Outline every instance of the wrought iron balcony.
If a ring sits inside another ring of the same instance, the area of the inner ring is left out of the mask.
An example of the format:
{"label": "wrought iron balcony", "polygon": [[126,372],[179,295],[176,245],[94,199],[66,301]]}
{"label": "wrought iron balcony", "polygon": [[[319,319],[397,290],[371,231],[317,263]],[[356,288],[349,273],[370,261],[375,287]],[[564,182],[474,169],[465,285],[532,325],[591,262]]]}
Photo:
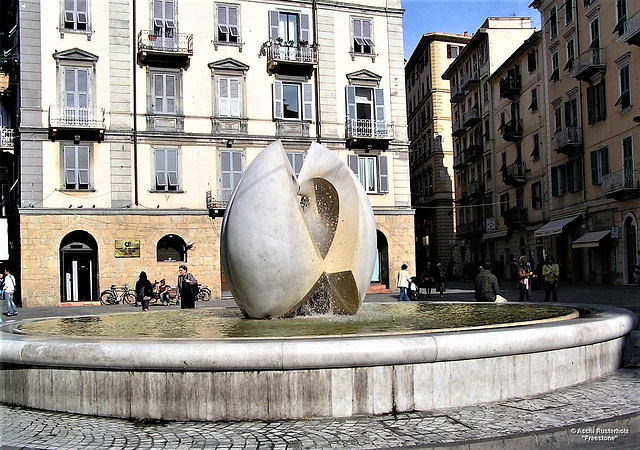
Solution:
{"label": "wrought iron balcony", "polygon": [[453,103],[459,103],[464,101],[465,99],[466,93],[465,95],[465,90],[463,89],[458,85],[454,85],[450,87],[450,102]]}
{"label": "wrought iron balcony", "polygon": [[11,128],[4,127],[0,127],[0,148],[5,149],[10,149],[10,150],[14,149],[15,137],[15,130]]}
{"label": "wrought iron balcony", "polygon": [[453,169],[458,170],[467,167],[466,157],[465,156],[464,151],[460,151],[458,154],[454,155],[454,160]]}
{"label": "wrought iron balcony", "polygon": [[453,120],[452,123],[452,134],[454,137],[458,137],[462,135],[466,132],[466,129],[463,125],[459,120]]}
{"label": "wrought iron balcony", "polygon": [[509,76],[502,78],[499,83],[500,87],[500,97],[512,100],[520,94],[521,88],[521,80],[520,76],[513,75],[509,75]]}
{"label": "wrought iron balcony", "polygon": [[634,169],[625,169],[615,172],[613,172],[603,175],[602,185],[603,193],[606,198],[612,198],[617,200],[621,200],[636,197],[640,194],[640,170]]}
{"label": "wrought iron balcony", "polygon": [[461,79],[461,87],[464,89],[468,88],[471,84],[477,84],[480,82],[480,78],[478,70],[470,70],[463,75]]}
{"label": "wrought iron balcony", "polygon": [[501,168],[503,183],[506,185],[516,187],[521,186],[527,183],[529,170],[522,164],[515,163]]}
{"label": "wrought iron balcony", "polygon": [[628,44],[633,45],[640,46],[640,11],[639,11],[626,21],[624,25],[624,31],[622,36],[622,40]]}
{"label": "wrought iron balcony", "polygon": [[467,198],[471,199],[475,199],[480,198],[483,196],[485,190],[484,187],[484,183],[479,181],[474,182],[470,183],[467,186]]}
{"label": "wrought iron balcony", "polygon": [[606,53],[605,49],[599,48],[590,48],[585,52],[573,63],[573,67],[570,75],[579,80],[586,81],[590,80],[596,73],[604,73],[606,70]]}
{"label": "wrought iron balcony", "polygon": [[383,120],[363,119],[347,119],[346,126],[346,139],[348,147],[368,148],[369,146],[374,149],[387,149],[389,142],[395,138],[395,124],[392,122],[387,122]]}
{"label": "wrought iron balcony", "polygon": [[179,33],[166,33],[157,35],[154,31],[141,30],[138,35],[137,43],[138,47],[138,60],[141,64],[166,67],[185,68],[189,66],[191,56],[193,55],[193,34]]}
{"label": "wrought iron balcony", "polygon": [[558,154],[572,155],[578,152],[583,152],[582,131],[580,127],[568,127],[555,133],[552,138],[553,148]]}
{"label": "wrought iron balcony", "polygon": [[500,128],[501,128],[502,136],[505,141],[514,142],[518,142],[522,139],[523,131],[522,124],[522,120],[510,120],[510,121],[503,123]]}
{"label": "wrought iron balcony", "polygon": [[467,110],[463,115],[463,125],[466,127],[470,127],[480,122],[481,118],[479,108],[477,105]]}
{"label": "wrought iron balcony", "polygon": [[316,46],[302,45],[293,45],[291,46],[273,43],[261,50],[267,56],[267,64],[268,70],[282,74],[301,74],[310,75],[318,63],[318,51]]}
{"label": "wrought iron balcony", "polygon": [[482,158],[484,151],[482,143],[471,143],[465,151],[465,159],[467,163],[471,163],[477,160]]}
{"label": "wrought iron balcony", "polygon": [[225,192],[208,190],[206,193],[206,206],[209,211],[209,217],[222,217],[227,207],[229,198],[232,192]]}
{"label": "wrought iron balcony", "polygon": [[507,210],[503,212],[503,217],[505,225],[509,228],[524,226],[526,226],[528,219],[528,209],[521,207],[514,207]]}
{"label": "wrought iron balcony", "polygon": [[87,140],[93,140],[102,141],[106,127],[105,120],[105,108],[65,107],[57,107],[49,106],[49,136],[52,140],[68,138]]}

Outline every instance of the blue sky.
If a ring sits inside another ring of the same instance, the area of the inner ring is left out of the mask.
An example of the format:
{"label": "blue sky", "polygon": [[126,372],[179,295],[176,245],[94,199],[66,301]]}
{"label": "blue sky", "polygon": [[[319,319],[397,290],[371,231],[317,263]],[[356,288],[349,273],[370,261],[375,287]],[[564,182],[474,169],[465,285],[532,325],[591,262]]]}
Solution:
{"label": "blue sky", "polygon": [[533,0],[402,0],[402,6],[405,10],[404,19],[404,43],[405,57],[408,59],[424,33],[435,32],[456,33],[461,34],[467,31],[471,34],[475,32],[488,16],[509,17],[507,16],[531,17],[533,25],[536,29],[540,29],[540,18],[538,10],[527,7]]}

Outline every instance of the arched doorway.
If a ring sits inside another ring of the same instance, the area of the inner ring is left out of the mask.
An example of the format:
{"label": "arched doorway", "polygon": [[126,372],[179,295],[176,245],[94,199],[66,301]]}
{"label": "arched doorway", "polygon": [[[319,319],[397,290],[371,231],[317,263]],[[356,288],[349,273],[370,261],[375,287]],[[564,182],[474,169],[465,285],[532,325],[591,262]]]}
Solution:
{"label": "arched doorway", "polygon": [[637,231],[636,222],[632,216],[630,216],[625,219],[623,226],[623,233],[624,251],[623,260],[624,268],[623,283],[634,283],[634,272],[637,255]]}
{"label": "arched doorway", "polygon": [[389,289],[389,268],[388,245],[387,237],[379,230],[377,230],[377,253],[376,262],[372,276],[371,283],[384,285]]}
{"label": "arched doorway", "polygon": [[79,230],[70,233],[65,236],[60,244],[61,278],[61,301],[65,302],[98,300],[98,263],[97,252],[98,248],[96,240],[87,232]]}

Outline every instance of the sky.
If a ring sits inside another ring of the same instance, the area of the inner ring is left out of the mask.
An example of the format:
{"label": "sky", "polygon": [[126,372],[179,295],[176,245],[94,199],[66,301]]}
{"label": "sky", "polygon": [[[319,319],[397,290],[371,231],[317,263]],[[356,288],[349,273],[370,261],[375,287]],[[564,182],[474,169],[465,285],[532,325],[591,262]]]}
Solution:
{"label": "sky", "polygon": [[405,10],[404,17],[404,42],[405,58],[409,58],[423,34],[431,32],[440,32],[462,34],[467,30],[471,35],[479,28],[487,17],[507,17],[511,16],[524,17],[531,17],[533,26],[540,30],[540,18],[539,13],[536,9],[528,7],[532,0],[402,0],[402,6]]}

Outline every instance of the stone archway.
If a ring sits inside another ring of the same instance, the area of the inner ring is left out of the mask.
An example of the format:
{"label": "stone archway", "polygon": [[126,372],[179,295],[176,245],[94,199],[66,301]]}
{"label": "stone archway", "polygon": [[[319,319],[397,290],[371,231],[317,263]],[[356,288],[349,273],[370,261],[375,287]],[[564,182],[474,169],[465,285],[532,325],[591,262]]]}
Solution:
{"label": "stone archway", "polygon": [[67,234],[62,240],[60,246],[61,302],[94,301],[99,301],[98,270],[98,246],[96,241],[87,231],[77,230]]}

